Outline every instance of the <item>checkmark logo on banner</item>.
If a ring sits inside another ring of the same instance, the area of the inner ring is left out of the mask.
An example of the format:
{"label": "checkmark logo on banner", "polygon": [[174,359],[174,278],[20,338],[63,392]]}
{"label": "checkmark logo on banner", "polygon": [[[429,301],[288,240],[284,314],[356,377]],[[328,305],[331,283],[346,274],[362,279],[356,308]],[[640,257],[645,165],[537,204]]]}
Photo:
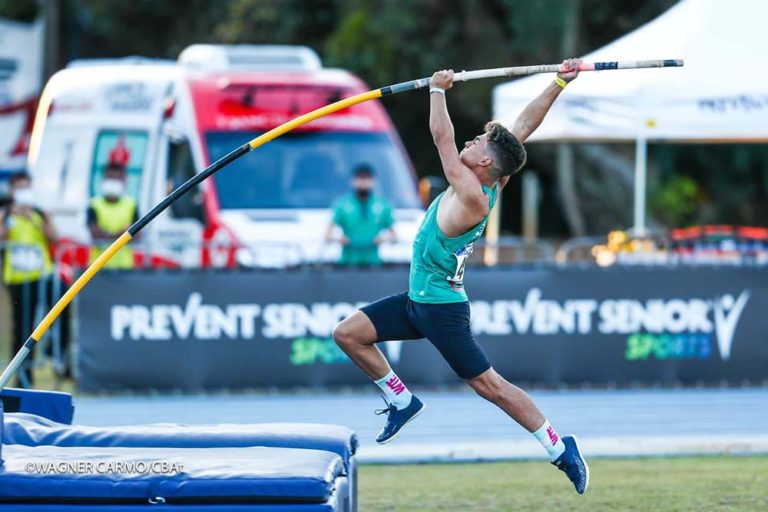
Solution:
{"label": "checkmark logo on banner", "polygon": [[744,308],[750,296],[749,290],[744,290],[735,301],[731,295],[726,295],[715,301],[714,310],[715,325],[718,346],[721,357],[726,362],[729,358],[732,345],[734,332]]}

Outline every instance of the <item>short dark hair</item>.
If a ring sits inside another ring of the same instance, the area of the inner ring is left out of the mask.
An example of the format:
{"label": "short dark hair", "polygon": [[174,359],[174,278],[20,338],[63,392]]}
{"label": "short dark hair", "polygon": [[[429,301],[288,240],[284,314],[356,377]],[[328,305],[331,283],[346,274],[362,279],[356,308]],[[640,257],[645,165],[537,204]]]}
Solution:
{"label": "short dark hair", "polygon": [[527,160],[527,153],[522,143],[506,128],[501,123],[490,121],[485,126],[485,132],[487,133],[488,145],[492,158],[491,171],[496,178],[500,178],[504,176],[510,176],[518,172],[525,164]]}
{"label": "short dark hair", "polygon": [[15,186],[18,182],[23,181],[31,181],[31,175],[25,170],[21,170],[23,171],[18,171],[13,173],[9,178],[9,182],[10,186]]}
{"label": "short dark hair", "polygon": [[370,178],[374,177],[374,173],[373,169],[370,165],[366,164],[360,164],[354,168],[353,173],[352,172],[353,177],[370,177]]}

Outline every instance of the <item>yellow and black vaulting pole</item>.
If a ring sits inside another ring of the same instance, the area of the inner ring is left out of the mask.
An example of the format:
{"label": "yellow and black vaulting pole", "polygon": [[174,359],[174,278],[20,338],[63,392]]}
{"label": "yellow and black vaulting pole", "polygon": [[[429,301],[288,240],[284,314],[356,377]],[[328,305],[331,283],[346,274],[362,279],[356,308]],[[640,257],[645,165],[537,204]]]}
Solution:
{"label": "yellow and black vaulting pole", "polygon": [[[428,87],[429,78],[421,78],[358,94],[323,107],[298,117],[257,137],[221,158],[180,186],[135,223],[109,246],[84,272],[58,301],[42,320],[0,376],[0,389],[4,388],[38,342],[61,313],[90,280],[106,263],[112,256],[130,241],[142,229],[158,215],[192,188],[240,157],[276,138],[314,120],[363,102],[399,93]],[[560,64],[499,68],[471,71],[464,71],[455,74],[454,81],[462,81],[485,78],[522,76],[540,73],[554,73],[562,70]],[[678,67],[683,65],[683,60],[653,60],[641,61],[582,63],[579,71],[593,71],[658,67]]]}

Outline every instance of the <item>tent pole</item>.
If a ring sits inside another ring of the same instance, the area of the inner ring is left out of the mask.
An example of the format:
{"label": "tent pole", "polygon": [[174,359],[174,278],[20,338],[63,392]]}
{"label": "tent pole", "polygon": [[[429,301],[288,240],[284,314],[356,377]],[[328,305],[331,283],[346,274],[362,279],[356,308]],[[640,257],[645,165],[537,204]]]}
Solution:
{"label": "tent pole", "polygon": [[636,140],[635,155],[634,190],[634,217],[633,221],[635,234],[641,236],[646,233],[646,219],[645,215],[646,211],[647,165],[647,140],[645,134],[641,133]]}

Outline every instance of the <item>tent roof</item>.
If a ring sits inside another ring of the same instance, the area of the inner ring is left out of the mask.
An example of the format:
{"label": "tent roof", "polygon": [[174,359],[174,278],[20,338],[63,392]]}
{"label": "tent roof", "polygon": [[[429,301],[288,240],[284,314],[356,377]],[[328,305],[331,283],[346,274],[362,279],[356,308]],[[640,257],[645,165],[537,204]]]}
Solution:
{"label": "tent roof", "polygon": [[[683,0],[654,20],[604,47],[583,57],[588,61],[605,61],[684,58],[684,68],[611,71],[584,73],[568,87],[531,140],[627,140],[637,138],[641,131],[650,139],[673,140],[768,140],[768,62],[764,20],[768,17],[768,2],[761,0]],[[494,93],[494,116],[510,126],[526,103],[540,92],[553,78],[549,75],[537,75],[496,86]]]}

